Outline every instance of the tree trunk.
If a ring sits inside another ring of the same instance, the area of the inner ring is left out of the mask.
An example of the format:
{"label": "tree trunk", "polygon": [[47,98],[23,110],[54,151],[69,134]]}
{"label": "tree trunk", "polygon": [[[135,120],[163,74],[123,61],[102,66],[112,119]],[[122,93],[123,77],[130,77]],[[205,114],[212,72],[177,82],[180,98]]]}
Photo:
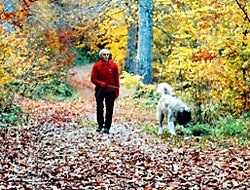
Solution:
{"label": "tree trunk", "polygon": [[135,74],[136,72],[136,53],[137,49],[136,45],[137,39],[137,28],[134,26],[130,26],[128,29],[128,34],[127,47],[125,63],[125,71],[126,71],[131,74]]}
{"label": "tree trunk", "polygon": [[152,51],[153,31],[153,0],[139,0],[139,29],[138,50],[138,74],[144,77],[142,80],[144,84],[150,84],[153,82],[152,65]]}

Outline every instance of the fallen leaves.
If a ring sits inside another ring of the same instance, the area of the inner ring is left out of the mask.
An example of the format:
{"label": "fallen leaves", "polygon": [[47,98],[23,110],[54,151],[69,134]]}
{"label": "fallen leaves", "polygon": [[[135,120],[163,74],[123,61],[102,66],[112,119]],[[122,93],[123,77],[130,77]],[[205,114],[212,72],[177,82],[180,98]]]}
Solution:
{"label": "fallen leaves", "polygon": [[[130,188],[137,189],[168,189],[175,188],[212,189],[231,189],[244,188],[248,187],[250,178],[249,167],[249,149],[243,149],[237,148],[221,150],[222,149],[216,149],[204,151],[184,147],[179,149],[171,147],[170,144],[157,141],[155,138],[141,132],[141,131],[131,128],[128,131],[129,141],[124,141],[124,138],[120,138],[119,132],[115,133],[111,131],[110,135],[96,133],[94,129],[70,125],[64,128],[58,127],[51,125],[39,127],[30,125],[21,127],[13,128],[9,131],[1,145],[0,168],[0,185],[1,189],[26,187],[27,188],[71,188],[76,189],[87,188],[93,188],[126,189]],[[121,128],[125,126],[117,125],[116,128]]]}
{"label": "fallen leaves", "polygon": [[94,104],[89,98],[75,101],[49,103],[40,101],[23,100],[23,104],[32,114],[26,125],[9,128],[6,134],[0,137],[0,189],[139,189],[218,189],[248,189],[250,179],[250,152],[249,147],[236,147],[222,148],[214,146],[204,150],[188,144],[178,148],[174,147],[170,142],[164,142],[159,139],[131,126],[131,122],[122,121],[118,119],[114,122],[109,135],[95,132],[95,126],[89,127],[77,124],[77,119],[89,119],[95,115]]}

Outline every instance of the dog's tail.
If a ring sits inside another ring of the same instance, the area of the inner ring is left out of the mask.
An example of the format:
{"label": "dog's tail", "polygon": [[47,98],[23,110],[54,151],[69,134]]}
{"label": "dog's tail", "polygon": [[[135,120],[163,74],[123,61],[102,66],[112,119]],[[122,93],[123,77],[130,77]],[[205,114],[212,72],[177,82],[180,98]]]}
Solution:
{"label": "dog's tail", "polygon": [[160,83],[159,85],[158,83],[157,92],[162,94],[163,95],[172,95],[173,88],[169,85],[166,83]]}

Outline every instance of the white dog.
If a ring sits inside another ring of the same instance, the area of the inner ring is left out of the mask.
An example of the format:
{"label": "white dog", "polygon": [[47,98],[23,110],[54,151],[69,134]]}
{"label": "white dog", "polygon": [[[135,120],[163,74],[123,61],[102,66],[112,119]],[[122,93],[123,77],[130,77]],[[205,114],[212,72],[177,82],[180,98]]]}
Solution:
{"label": "white dog", "polygon": [[188,124],[191,120],[191,113],[190,108],[185,105],[181,100],[172,96],[172,94],[173,88],[171,87],[166,83],[160,83],[157,88],[157,93],[161,93],[161,97],[158,103],[157,108],[157,116],[159,123],[158,135],[163,133],[163,128],[162,123],[165,117],[169,118],[168,119],[168,127],[169,131],[172,135],[176,135],[175,129],[175,125],[177,124],[184,125]]}

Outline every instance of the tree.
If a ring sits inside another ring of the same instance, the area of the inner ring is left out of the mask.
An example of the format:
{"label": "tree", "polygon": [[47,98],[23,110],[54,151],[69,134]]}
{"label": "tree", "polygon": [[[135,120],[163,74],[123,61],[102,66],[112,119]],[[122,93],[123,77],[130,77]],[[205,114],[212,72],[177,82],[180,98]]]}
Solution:
{"label": "tree", "polygon": [[138,10],[137,5],[134,11],[132,11],[130,7],[127,13],[128,17],[127,19],[128,24],[128,28],[127,47],[126,52],[125,65],[124,70],[131,74],[136,74],[136,54],[137,50],[138,34],[138,24],[135,23],[137,19],[137,15],[135,15]]}
{"label": "tree", "polygon": [[137,32],[137,28],[133,26],[132,26],[128,28],[128,32],[127,49],[126,54],[125,65],[124,70],[131,74],[135,74],[136,72],[136,53],[137,45],[136,47]]}
{"label": "tree", "polygon": [[[154,24],[159,30],[154,30],[154,43],[158,48],[156,52],[163,52],[159,54],[168,58],[163,61],[163,69],[158,69],[163,74],[154,73],[156,77],[164,76],[163,80],[167,81],[177,89],[184,89],[186,93],[190,93],[196,106],[194,106],[197,110],[195,116],[201,114],[206,118],[204,113],[208,113],[210,105],[212,110],[215,104],[217,109],[223,112],[227,111],[233,113],[237,110],[238,113],[249,111],[250,106],[249,99],[249,74],[249,49],[249,21],[247,13],[250,1],[242,1],[238,4],[234,1],[223,2],[219,1],[186,1],[188,0],[174,3],[169,2],[155,1],[155,10],[159,11],[154,13]],[[157,60],[162,57],[156,58],[154,53],[154,68],[161,67],[161,60]],[[170,33],[174,40],[168,37]],[[168,40],[171,40],[170,44]]]}
{"label": "tree", "polygon": [[153,1],[151,0],[139,0],[139,24],[138,55],[138,68],[137,70],[139,75],[143,76],[143,80],[142,78],[143,83],[148,84],[152,83],[153,81],[152,68],[152,51],[153,31]]}

